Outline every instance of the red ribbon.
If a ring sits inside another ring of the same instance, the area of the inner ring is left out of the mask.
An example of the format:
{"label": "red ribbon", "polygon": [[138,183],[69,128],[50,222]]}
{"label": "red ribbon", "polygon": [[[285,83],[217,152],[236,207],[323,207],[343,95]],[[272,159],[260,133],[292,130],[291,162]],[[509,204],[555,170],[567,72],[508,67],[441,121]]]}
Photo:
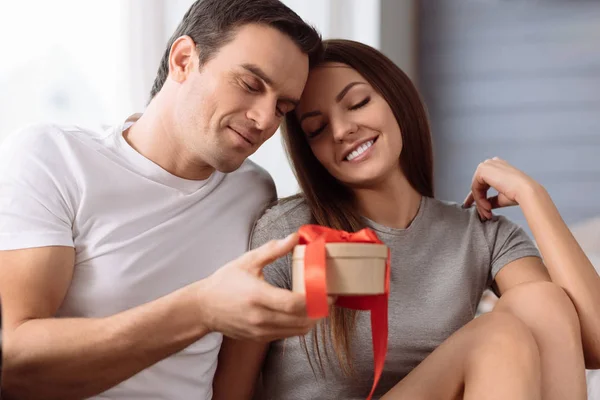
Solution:
{"label": "red ribbon", "polygon": [[[354,243],[382,243],[373,231],[367,228],[354,233],[337,230],[317,225],[304,225],[299,230],[300,244],[306,244],[304,259],[304,274],[308,316],[314,318],[322,318],[328,316],[329,312],[327,296],[326,273],[326,258],[325,243],[349,242]],[[371,323],[375,370],[373,386],[367,400],[371,399],[378,383],[383,370],[387,350],[388,338],[388,307],[390,272],[390,256],[389,249],[386,265],[385,292],[379,295],[345,296],[338,297],[336,305],[350,309],[371,311]]]}

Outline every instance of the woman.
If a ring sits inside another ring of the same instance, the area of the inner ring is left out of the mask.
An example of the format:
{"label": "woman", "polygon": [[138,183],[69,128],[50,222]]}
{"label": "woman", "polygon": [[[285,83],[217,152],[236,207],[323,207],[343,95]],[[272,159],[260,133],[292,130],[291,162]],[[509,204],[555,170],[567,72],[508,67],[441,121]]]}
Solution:
{"label": "woman", "polygon": [[[433,199],[432,153],[429,126],[424,107],[415,88],[403,72],[378,51],[360,43],[342,40],[327,40],[324,60],[312,70],[298,108],[286,116],[284,141],[303,192],[301,196],[279,202],[257,222],[252,241],[253,247],[296,231],[302,224],[315,223],[349,231],[370,227],[391,250],[392,257],[389,308],[389,342],[385,368],[375,396],[384,399],[536,399],[585,399],[584,361],[597,368],[600,352],[600,279],[565,226],[546,192],[539,184],[500,159],[487,160],[477,168],[470,194],[462,207]],[[373,376],[369,315],[333,306],[329,316],[305,337],[264,344],[224,340],[214,386],[216,399],[251,398],[261,369],[259,399],[363,399],[368,395]],[[521,229],[503,217],[492,216],[492,208],[520,204],[547,265],[543,264],[535,247]],[[275,261],[264,270],[265,278],[276,286],[291,288],[290,257]],[[474,320],[475,310],[483,291],[490,286],[501,296],[495,310]],[[490,186],[501,194],[491,199],[486,196]]]}

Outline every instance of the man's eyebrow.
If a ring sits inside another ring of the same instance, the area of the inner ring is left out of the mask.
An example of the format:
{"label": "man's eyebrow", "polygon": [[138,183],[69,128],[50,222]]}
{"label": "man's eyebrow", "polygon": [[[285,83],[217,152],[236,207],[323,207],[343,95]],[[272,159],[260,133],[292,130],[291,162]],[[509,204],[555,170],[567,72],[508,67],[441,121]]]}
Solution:
{"label": "man's eyebrow", "polygon": [[267,85],[271,86],[273,83],[272,79],[264,72],[261,68],[254,64],[243,64],[242,66],[243,68],[257,76],[264,81]]}
{"label": "man's eyebrow", "polygon": [[[367,84],[364,82],[356,81],[350,83],[343,88],[336,97],[335,99],[338,104],[353,86],[363,84]],[[304,114],[299,118],[299,123],[301,123],[304,119],[320,115],[322,115],[322,112],[318,111],[312,111]]]}
{"label": "man's eyebrow", "polygon": [[[242,64],[242,68],[250,72],[258,77],[266,83],[267,85],[272,86],[273,82],[271,78],[257,65],[253,64],[245,63],[247,64]],[[300,100],[298,98],[284,97],[279,98],[279,100],[284,102],[288,102],[296,106],[297,106]]]}

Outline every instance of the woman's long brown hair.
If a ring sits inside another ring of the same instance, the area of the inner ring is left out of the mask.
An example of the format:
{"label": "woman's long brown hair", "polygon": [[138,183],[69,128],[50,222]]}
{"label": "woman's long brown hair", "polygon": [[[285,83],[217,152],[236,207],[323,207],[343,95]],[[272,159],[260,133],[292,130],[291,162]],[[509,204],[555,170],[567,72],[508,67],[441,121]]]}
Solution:
{"label": "woman's long brown hair", "polygon": [[[317,66],[330,62],[343,63],[360,73],[370,84],[388,103],[399,125],[403,143],[402,153],[399,161],[403,172],[411,186],[423,196],[433,197],[433,155],[429,122],[424,105],[418,92],[406,74],[388,58],[377,50],[367,45],[354,41],[337,39],[324,41],[325,48],[322,61]],[[313,154],[306,137],[299,124],[294,112],[287,114],[282,133],[283,143],[302,191],[302,196],[310,208],[315,222],[321,225],[352,232],[365,227],[355,205],[352,191],[333,177],[319,162]],[[353,372],[351,346],[357,312],[333,306],[330,311],[330,317],[318,325],[313,332],[313,351],[317,358],[321,373],[325,373],[321,355],[320,342],[328,358],[326,342],[332,343],[336,357],[344,373],[350,376]],[[305,339],[301,339],[312,368],[312,363]]]}

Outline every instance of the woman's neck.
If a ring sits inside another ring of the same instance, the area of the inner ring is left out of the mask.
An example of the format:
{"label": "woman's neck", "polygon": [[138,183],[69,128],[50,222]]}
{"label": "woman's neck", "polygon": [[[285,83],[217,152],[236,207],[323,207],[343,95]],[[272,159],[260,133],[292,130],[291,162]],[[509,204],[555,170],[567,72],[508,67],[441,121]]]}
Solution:
{"label": "woman's neck", "polygon": [[355,198],[361,215],[377,223],[391,228],[404,229],[408,227],[414,219],[418,213],[422,197],[410,184],[404,175],[400,172],[381,183],[375,186],[366,188],[354,189]]}

